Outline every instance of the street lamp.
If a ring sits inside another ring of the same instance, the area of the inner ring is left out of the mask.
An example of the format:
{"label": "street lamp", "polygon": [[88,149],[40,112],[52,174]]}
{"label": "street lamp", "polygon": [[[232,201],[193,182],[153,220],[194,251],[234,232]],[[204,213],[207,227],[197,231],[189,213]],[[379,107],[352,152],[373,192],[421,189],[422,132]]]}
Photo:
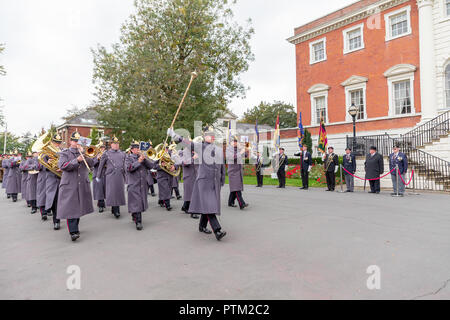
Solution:
{"label": "street lamp", "polygon": [[349,115],[352,117],[353,121],[353,144],[352,148],[353,152],[355,152],[356,140],[356,117],[358,113],[358,109],[353,102],[352,104],[348,111]]}

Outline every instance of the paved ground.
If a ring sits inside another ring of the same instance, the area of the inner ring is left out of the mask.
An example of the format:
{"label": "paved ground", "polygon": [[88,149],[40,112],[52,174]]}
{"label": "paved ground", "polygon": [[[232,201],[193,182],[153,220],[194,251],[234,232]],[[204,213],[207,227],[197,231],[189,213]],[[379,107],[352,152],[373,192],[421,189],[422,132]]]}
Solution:
{"label": "paved ground", "polygon": [[[450,299],[450,289],[450,196],[427,194],[394,199],[387,194],[376,195],[327,193],[322,190],[300,191],[294,187],[283,191],[270,187],[259,189],[248,187],[244,194],[251,206],[246,212],[225,208],[227,185],[223,194],[224,213],[220,221],[229,234],[220,244],[214,237],[197,233],[197,223],[177,211],[169,214],[157,207],[155,198],[151,198],[151,207],[144,217],[145,231],[136,232],[128,214],[117,222],[109,213],[89,215],[81,220],[82,239],[75,244],[71,242],[65,229],[58,232],[52,231],[50,222],[41,222],[38,215],[31,216],[23,201],[14,205],[1,192],[0,201],[0,299],[344,299]],[[81,269],[81,290],[69,291],[66,287],[68,265],[78,265]],[[381,271],[381,290],[371,291],[367,289],[367,267],[377,264]],[[183,203],[175,201],[175,207],[180,208]]]}

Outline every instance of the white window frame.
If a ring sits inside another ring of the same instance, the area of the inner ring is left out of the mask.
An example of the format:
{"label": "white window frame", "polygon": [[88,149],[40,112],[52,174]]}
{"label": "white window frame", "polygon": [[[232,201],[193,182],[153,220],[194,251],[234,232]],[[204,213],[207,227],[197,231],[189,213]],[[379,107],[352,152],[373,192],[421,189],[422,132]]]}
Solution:
{"label": "white window frame", "polygon": [[414,83],[415,77],[413,72],[408,73],[390,77],[387,78],[389,95],[389,117],[400,117],[405,116],[405,114],[395,114],[394,91],[394,83],[410,80],[411,98],[411,113],[407,114],[406,115],[413,116],[416,114],[415,105],[415,98]]}
{"label": "white window frame", "polygon": [[[327,60],[327,50],[326,41],[326,37],[325,37],[309,43],[310,51],[310,65],[318,63]],[[324,58],[321,60],[314,61],[315,56],[314,51],[314,45],[320,43],[323,42],[324,44]]]}
{"label": "white window frame", "polygon": [[450,105],[447,105],[447,90],[446,68],[449,67],[450,67],[450,59],[448,62],[444,64],[443,69],[443,92],[443,108],[446,109],[450,109]]}
{"label": "white window frame", "polygon": [[[343,30],[343,53],[346,54],[364,49],[365,48],[364,37],[364,23]],[[361,33],[361,47],[354,49],[350,50],[349,48],[349,44],[347,36],[349,32],[355,31],[357,30],[360,29]]]}
{"label": "white window frame", "polygon": [[[385,21],[385,30],[386,28],[385,40],[386,42],[406,36],[412,34],[411,19],[411,5],[403,7],[401,9],[388,13],[384,15]],[[407,20],[408,30],[406,33],[392,37],[391,34],[391,17],[402,13],[405,12],[406,10],[407,16]]]}
{"label": "white window frame", "polygon": [[448,0],[443,0],[443,8],[444,6],[443,10],[444,18],[450,18],[450,14],[447,11],[447,4]]}
{"label": "white window frame", "polygon": [[314,125],[320,125],[320,123],[317,123],[316,118],[315,98],[325,97],[325,105],[326,115],[325,124],[329,124],[328,95],[328,91],[322,91],[313,93],[310,94],[311,104],[311,124]]}
{"label": "white window frame", "polygon": [[346,121],[352,121],[352,117],[350,116],[348,112],[352,102],[351,101],[351,92],[354,91],[363,89],[364,109],[364,119],[356,119],[357,123],[359,121],[367,120],[368,119],[367,114],[367,106],[366,91],[366,87],[367,87],[365,82],[361,83],[355,84],[354,85],[350,85],[345,87],[346,103]]}

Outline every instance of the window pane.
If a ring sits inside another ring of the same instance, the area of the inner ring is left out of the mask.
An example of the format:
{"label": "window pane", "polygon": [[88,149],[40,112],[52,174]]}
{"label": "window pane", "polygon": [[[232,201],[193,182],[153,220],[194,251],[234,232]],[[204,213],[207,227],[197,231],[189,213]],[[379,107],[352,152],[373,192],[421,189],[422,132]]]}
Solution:
{"label": "window pane", "polygon": [[391,33],[392,37],[398,36],[408,32],[408,28],[407,13],[405,12],[398,15],[394,16],[390,18],[391,22]]}
{"label": "window pane", "polygon": [[351,105],[353,104],[357,107],[358,111],[356,118],[358,120],[366,119],[365,118],[365,106],[363,93],[363,89],[358,89],[360,90],[351,91],[350,93],[351,101]]}
{"label": "window pane", "polygon": [[446,105],[449,109],[450,107],[450,64],[446,66],[445,73],[445,82],[446,100]]}
{"label": "window pane", "polygon": [[412,112],[411,109],[411,99],[410,82],[408,79],[407,81],[399,82],[394,84],[394,97],[395,113],[396,115],[409,114]]}
{"label": "window pane", "polygon": [[320,123],[322,118],[326,123],[326,112],[325,97],[318,97],[314,99],[315,103],[316,119],[316,123],[318,124]]}
{"label": "window pane", "polygon": [[352,31],[347,34],[348,38],[348,46],[349,50],[353,50],[361,47],[362,45],[361,29],[357,29],[357,30]]}
{"label": "window pane", "polygon": [[324,42],[319,42],[321,43],[316,44],[313,46],[314,54],[314,61],[319,61],[324,59]]}
{"label": "window pane", "polygon": [[446,11],[448,16],[450,16],[450,0],[447,0],[446,3]]}

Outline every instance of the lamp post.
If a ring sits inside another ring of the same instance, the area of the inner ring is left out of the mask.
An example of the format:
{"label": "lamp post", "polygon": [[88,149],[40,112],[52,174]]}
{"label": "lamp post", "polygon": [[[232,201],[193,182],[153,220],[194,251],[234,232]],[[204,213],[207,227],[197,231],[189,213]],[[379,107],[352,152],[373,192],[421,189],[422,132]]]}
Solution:
{"label": "lamp post", "polygon": [[353,143],[352,148],[353,152],[355,152],[356,140],[356,117],[358,113],[358,110],[354,103],[352,103],[352,104],[348,111],[349,115],[352,117],[353,121]]}

